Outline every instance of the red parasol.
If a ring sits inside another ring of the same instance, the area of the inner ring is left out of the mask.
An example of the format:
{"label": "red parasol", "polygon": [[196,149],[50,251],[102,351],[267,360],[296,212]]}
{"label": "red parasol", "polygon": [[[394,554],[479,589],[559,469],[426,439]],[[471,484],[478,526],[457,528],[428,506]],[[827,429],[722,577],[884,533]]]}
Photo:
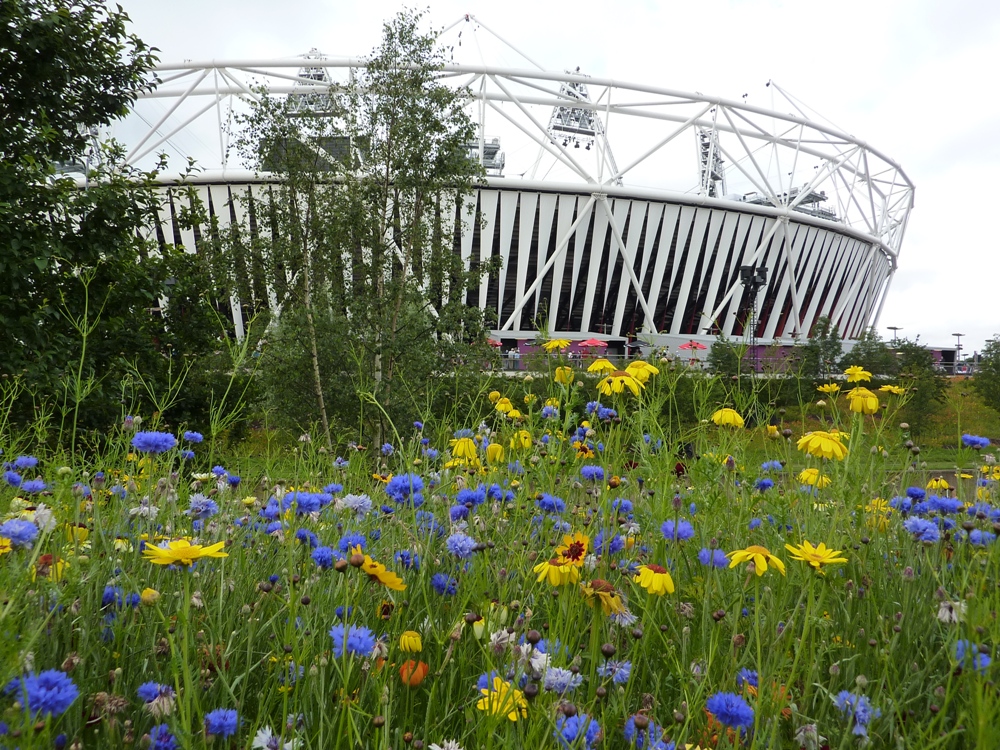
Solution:
{"label": "red parasol", "polygon": [[579,346],[583,348],[606,347],[609,345],[606,342],[592,338],[579,342]]}
{"label": "red parasol", "polygon": [[708,347],[698,342],[693,340],[681,345],[677,348],[680,350],[706,350]]}
{"label": "red parasol", "polygon": [[499,348],[503,345],[502,344],[501,342],[490,338],[490,339],[487,340],[488,345],[495,348]]}

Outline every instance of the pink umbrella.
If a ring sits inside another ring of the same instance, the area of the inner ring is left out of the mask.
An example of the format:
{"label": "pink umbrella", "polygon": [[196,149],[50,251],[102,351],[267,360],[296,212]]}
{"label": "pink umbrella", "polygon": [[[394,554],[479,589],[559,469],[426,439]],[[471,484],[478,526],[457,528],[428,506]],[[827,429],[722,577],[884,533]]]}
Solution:
{"label": "pink umbrella", "polygon": [[500,348],[503,344],[501,342],[493,339],[488,339],[487,342],[489,346],[496,348]]}
{"label": "pink umbrella", "polygon": [[608,346],[606,342],[592,338],[579,342],[579,346],[583,348],[606,347]]}
{"label": "pink umbrella", "polygon": [[693,340],[681,345],[677,348],[680,350],[706,350],[708,347],[698,342]]}

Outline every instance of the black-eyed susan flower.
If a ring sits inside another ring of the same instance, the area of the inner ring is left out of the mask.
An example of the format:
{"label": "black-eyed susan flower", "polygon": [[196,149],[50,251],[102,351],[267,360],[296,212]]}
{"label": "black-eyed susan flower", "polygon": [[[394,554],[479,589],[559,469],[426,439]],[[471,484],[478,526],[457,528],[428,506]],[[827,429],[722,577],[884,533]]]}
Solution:
{"label": "black-eyed susan flower", "polygon": [[621,393],[627,388],[635,395],[638,396],[640,390],[644,388],[643,384],[630,373],[623,370],[617,370],[612,372],[599,382],[597,386],[600,393],[607,396],[614,394]]}
{"label": "black-eyed susan flower", "polygon": [[557,556],[539,563],[533,567],[533,571],[538,574],[537,582],[546,582],[551,586],[559,586],[577,583],[580,577],[579,567],[568,562]]}
{"label": "black-eyed susan flower", "polygon": [[840,433],[821,431],[814,431],[808,433],[798,440],[797,445],[798,450],[820,458],[843,460],[848,454],[848,449],[840,440]]}
{"label": "black-eyed susan flower", "polygon": [[805,469],[799,473],[798,480],[804,485],[814,486],[818,489],[822,489],[830,485],[833,481],[828,476],[821,474],[818,469],[810,467]]}
{"label": "black-eyed susan flower", "polygon": [[626,368],[626,372],[628,372],[641,383],[646,383],[651,376],[659,374],[659,369],[643,360],[637,360],[630,363]]}
{"label": "black-eyed susan flower", "polygon": [[490,443],[486,449],[486,453],[487,461],[492,464],[501,463],[504,459],[504,455],[505,455],[503,446],[499,443]]}
{"label": "black-eyed susan flower", "polygon": [[478,700],[476,706],[478,710],[494,715],[505,715],[511,721],[516,721],[520,718],[527,716],[527,702],[522,692],[513,687],[511,683],[506,682],[499,677],[494,677],[488,687],[479,689],[483,697]]}
{"label": "black-eyed susan flower", "polygon": [[880,387],[879,391],[892,394],[893,395],[904,395],[907,389],[897,385],[887,384]]}
{"label": "black-eyed susan flower", "polygon": [[593,373],[608,373],[616,371],[616,366],[605,358],[598,358],[593,361],[587,369],[588,372]]}
{"label": "black-eyed susan flower", "polygon": [[418,653],[422,651],[422,641],[419,633],[408,629],[401,634],[399,643],[401,651],[408,653]]}
{"label": "black-eyed susan flower", "polygon": [[724,426],[736,428],[740,428],[744,427],[744,421],[741,415],[735,410],[731,408],[723,408],[714,412],[711,417],[712,422],[718,426]]}
{"label": "black-eyed susan flower", "polygon": [[554,379],[557,383],[568,386],[572,385],[575,379],[575,374],[571,367],[565,366],[558,366],[554,372]]}
{"label": "black-eyed susan flower", "polygon": [[450,440],[451,453],[453,457],[457,459],[476,459],[478,456],[478,449],[474,440],[468,436]]}
{"label": "black-eyed susan flower", "polygon": [[595,602],[599,602],[604,614],[610,616],[624,613],[627,609],[624,601],[611,583],[602,579],[594,579],[588,584],[584,584],[580,587],[588,606],[594,607]]}
{"label": "black-eyed susan flower", "polygon": [[[369,555],[364,555],[362,564],[360,567],[361,571],[369,576],[370,580],[374,581],[382,585],[391,590],[400,591],[405,590],[406,585],[398,575],[391,571],[387,570],[385,566],[374,560]],[[351,548],[352,555],[362,555],[362,548],[359,546]]]}
{"label": "black-eyed susan flower", "polygon": [[542,348],[547,352],[553,352],[558,350],[562,350],[570,346],[570,340],[566,339],[552,339],[542,344]]}
{"label": "black-eyed susan flower", "polygon": [[752,545],[744,549],[734,551],[728,554],[730,561],[729,567],[733,568],[742,563],[749,563],[753,565],[753,570],[758,576],[762,576],[767,570],[769,564],[774,566],[781,574],[785,576],[785,566],[783,562],[766,548],[758,545]]}
{"label": "black-eyed susan flower", "polygon": [[947,480],[940,476],[936,476],[931,478],[925,487],[930,490],[947,490],[951,489],[950,485]]}
{"label": "black-eyed susan flower", "polygon": [[210,545],[192,545],[187,539],[177,539],[169,542],[161,547],[148,543],[143,550],[143,554],[149,562],[159,565],[176,565],[191,566],[201,558],[221,558],[228,557],[228,553],[222,552],[226,542],[220,542]]}
{"label": "black-eyed susan flower", "polygon": [[860,382],[866,382],[871,380],[872,373],[857,365],[855,365],[847,368],[844,372],[847,378],[847,382],[851,383]]}
{"label": "black-eyed susan flower", "polygon": [[846,563],[847,559],[841,556],[841,551],[828,548],[822,542],[817,546],[813,546],[809,541],[805,540],[800,544],[795,546],[786,543],[785,547],[791,554],[791,559],[805,562],[816,570],[822,573],[822,567],[826,565]]}
{"label": "black-eyed susan flower", "polygon": [[849,409],[855,413],[864,414],[873,414],[877,412],[879,407],[879,403],[877,395],[866,388],[858,386],[854,388],[846,394],[848,401]]}
{"label": "black-eyed susan flower", "polygon": [[672,594],[675,590],[674,583],[668,570],[661,566],[653,564],[647,564],[639,567],[639,574],[634,576],[633,580],[644,588],[651,594],[661,596],[668,593]]}

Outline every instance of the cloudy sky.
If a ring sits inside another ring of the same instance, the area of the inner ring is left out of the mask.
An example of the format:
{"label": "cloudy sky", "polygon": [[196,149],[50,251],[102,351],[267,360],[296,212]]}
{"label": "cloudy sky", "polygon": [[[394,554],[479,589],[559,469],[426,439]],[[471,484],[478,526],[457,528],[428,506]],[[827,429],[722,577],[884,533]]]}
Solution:
{"label": "cloudy sky", "polygon": [[[889,339],[888,326],[901,326],[900,334],[936,346],[954,346],[956,331],[965,334],[963,349],[969,353],[1000,332],[998,238],[988,225],[995,219],[988,202],[971,196],[992,194],[991,175],[1000,175],[1000,64],[1000,3],[990,0],[846,0],[833,3],[772,0],[619,0],[615,2],[476,1],[430,0],[428,22],[440,29],[470,12],[547,69],[581,68],[584,73],[727,97],[766,107],[772,104],[766,82],[771,79],[841,129],[868,142],[898,162],[916,185],[916,200],[891,291],[879,323],[880,333]],[[160,61],[290,57],[315,47],[332,56],[363,56],[379,42],[382,21],[403,7],[394,0],[117,0],[131,16],[135,33],[160,50]],[[487,60],[488,63],[526,67],[522,60]]]}

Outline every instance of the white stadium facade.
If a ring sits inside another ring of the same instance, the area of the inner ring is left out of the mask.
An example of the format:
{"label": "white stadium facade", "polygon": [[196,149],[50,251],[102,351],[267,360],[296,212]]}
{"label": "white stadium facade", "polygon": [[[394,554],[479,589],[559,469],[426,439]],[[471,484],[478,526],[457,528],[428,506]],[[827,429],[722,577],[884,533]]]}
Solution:
{"label": "white stadium facade", "polygon": [[[765,87],[770,107],[650,85],[544,70],[524,55],[518,69],[448,62],[441,79],[468,92],[470,110],[479,128],[479,142],[470,144],[470,157],[482,161],[487,177],[455,215],[455,250],[467,264],[500,256],[501,268],[470,293],[466,303],[492,312],[495,339],[525,343],[543,334],[574,340],[598,338],[618,352],[631,340],[669,348],[692,339],[708,343],[717,335],[785,346],[808,336],[818,317],[828,316],[848,340],[876,323],[896,269],[915,187],[898,164],[874,147],[825,123],[773,82]],[[242,220],[246,195],[268,190],[276,176],[228,163],[231,115],[257,96],[261,83],[274,95],[313,98],[333,95],[365,60],[314,53],[294,59],[163,63],[156,71],[162,83],[137,101],[129,118],[111,134],[126,144],[132,164],[145,165],[159,152],[197,159],[202,169],[188,176],[160,174],[165,196],[155,236],[196,252],[200,228],[177,229],[181,181],[192,186],[220,225]],[[441,35],[465,42],[500,38],[475,17],[465,16]],[[242,334],[244,314],[269,300],[242,300],[231,298],[237,333]]]}

